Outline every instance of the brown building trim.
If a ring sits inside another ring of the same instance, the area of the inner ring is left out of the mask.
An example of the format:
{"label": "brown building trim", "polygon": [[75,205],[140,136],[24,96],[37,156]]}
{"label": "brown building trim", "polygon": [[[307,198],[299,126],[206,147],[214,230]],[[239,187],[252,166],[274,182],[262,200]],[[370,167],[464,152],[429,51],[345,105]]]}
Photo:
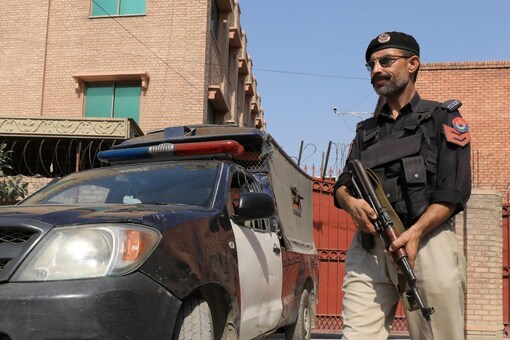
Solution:
{"label": "brown building trim", "polygon": [[239,29],[235,27],[230,27],[229,30],[229,44],[230,48],[237,49],[241,48],[242,46],[241,34]]}
{"label": "brown building trim", "polygon": [[143,133],[136,123],[132,119],[124,118],[70,118],[44,117],[0,117],[0,136],[4,137],[8,136],[13,137],[39,137],[76,138],[99,139],[127,139],[143,135]]}
{"label": "brown building trim", "polygon": [[221,86],[217,85],[210,85],[208,89],[208,99],[212,104],[215,109],[216,110],[223,113],[229,112],[229,110],[225,97],[221,88]]}
{"label": "brown building trim", "polygon": [[510,61],[472,61],[468,62],[447,62],[429,63],[425,63],[421,64],[421,70],[426,71],[454,70],[460,70],[481,69],[485,70],[490,69],[510,69]]}
{"label": "brown building trim", "polygon": [[150,78],[147,72],[141,71],[132,72],[128,71],[122,72],[106,72],[84,73],[73,75],[76,83],[76,92],[82,92],[84,83],[91,82],[121,81],[141,80],[141,85],[142,91],[146,91],[148,87],[149,80]]}
{"label": "brown building trim", "polygon": [[221,11],[232,12],[234,7],[231,0],[216,0],[217,5],[218,7]]}

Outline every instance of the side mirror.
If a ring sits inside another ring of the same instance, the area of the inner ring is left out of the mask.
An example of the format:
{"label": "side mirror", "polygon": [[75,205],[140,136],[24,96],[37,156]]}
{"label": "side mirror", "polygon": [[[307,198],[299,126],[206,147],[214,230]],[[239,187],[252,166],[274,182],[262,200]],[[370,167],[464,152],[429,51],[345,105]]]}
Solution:
{"label": "side mirror", "polygon": [[275,207],[273,197],[266,193],[253,192],[249,192],[241,194],[239,201],[239,205],[237,209],[237,213],[236,218],[247,221],[247,220],[251,220],[267,218],[272,217],[275,213]]}

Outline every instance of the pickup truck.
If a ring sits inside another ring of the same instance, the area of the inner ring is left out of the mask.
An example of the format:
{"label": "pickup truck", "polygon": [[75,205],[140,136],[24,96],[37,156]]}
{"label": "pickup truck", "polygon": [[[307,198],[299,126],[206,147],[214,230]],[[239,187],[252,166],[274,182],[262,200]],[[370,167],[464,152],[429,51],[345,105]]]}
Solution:
{"label": "pickup truck", "polygon": [[312,233],[312,188],[310,178],[297,167],[270,135],[256,129],[227,126],[198,125],[168,128],[126,141],[109,150],[97,153],[103,166],[65,176],[52,182],[16,205],[0,207],[0,340],[44,339],[262,339],[273,333],[284,332],[286,339],[309,339],[314,325],[318,280],[318,261]]}

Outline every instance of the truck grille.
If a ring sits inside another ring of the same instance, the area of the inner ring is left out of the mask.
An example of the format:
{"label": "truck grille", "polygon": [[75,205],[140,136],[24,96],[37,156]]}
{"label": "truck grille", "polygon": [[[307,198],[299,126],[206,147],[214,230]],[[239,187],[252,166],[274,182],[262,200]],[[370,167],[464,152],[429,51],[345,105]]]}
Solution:
{"label": "truck grille", "polygon": [[0,231],[0,244],[14,244],[25,243],[30,237],[36,233],[36,231],[31,229],[21,228],[2,228]]}
{"label": "truck grille", "polygon": [[0,259],[0,272],[2,271],[9,261],[9,259]]}
{"label": "truck grille", "polygon": [[0,283],[7,281],[14,271],[27,255],[29,251],[51,227],[43,223],[32,220],[18,220],[10,218],[4,219],[0,218]]}

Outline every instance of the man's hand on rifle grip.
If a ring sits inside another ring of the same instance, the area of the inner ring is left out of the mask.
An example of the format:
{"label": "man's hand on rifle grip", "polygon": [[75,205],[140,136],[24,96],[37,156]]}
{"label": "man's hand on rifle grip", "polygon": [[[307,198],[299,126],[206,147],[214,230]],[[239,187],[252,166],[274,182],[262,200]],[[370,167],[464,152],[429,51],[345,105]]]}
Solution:
{"label": "man's hand on rifle grip", "polygon": [[374,221],[377,217],[376,212],[372,208],[365,200],[356,198],[352,196],[348,190],[344,187],[340,187],[336,193],[338,202],[339,202],[343,209],[347,211],[352,218],[354,223],[357,228],[364,232],[376,235],[376,231],[372,221]]}

